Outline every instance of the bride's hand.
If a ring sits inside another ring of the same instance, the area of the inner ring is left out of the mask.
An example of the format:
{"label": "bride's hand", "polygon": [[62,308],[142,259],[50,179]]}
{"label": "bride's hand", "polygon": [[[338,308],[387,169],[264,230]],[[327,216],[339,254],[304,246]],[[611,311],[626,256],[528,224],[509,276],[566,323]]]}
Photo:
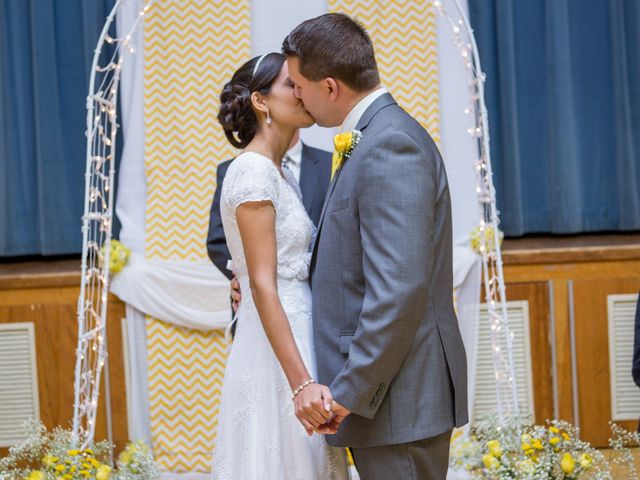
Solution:
{"label": "bride's hand", "polygon": [[328,387],[320,384],[312,383],[299,392],[294,401],[295,414],[304,427],[308,434],[311,435],[320,428],[332,419],[333,415],[331,411],[331,407],[333,400],[331,393]]}

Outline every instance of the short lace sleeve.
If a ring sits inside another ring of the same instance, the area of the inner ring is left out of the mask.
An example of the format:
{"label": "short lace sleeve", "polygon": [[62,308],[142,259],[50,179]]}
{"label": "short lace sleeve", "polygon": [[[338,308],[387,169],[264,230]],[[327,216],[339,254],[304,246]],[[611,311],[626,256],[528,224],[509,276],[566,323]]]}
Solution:
{"label": "short lace sleeve", "polygon": [[279,175],[278,171],[268,158],[247,153],[236,158],[230,166],[224,181],[222,194],[225,202],[234,211],[243,203],[255,201],[271,201],[275,208],[277,204]]}

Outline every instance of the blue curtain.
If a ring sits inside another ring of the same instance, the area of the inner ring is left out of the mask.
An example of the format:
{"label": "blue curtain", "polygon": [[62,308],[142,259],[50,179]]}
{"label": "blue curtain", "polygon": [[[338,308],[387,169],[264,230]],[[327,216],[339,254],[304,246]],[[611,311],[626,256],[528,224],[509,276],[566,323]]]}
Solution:
{"label": "blue curtain", "polygon": [[106,17],[114,4],[114,0],[1,0],[0,5],[0,257],[12,256],[73,254],[81,251],[81,218],[84,202],[86,96],[93,52]]}
{"label": "blue curtain", "polygon": [[632,231],[640,228],[640,0],[469,0],[470,19],[476,35],[483,69],[487,75],[486,92],[490,123],[492,162],[502,229],[508,237],[532,233],[555,233],[560,234],[601,231]]}

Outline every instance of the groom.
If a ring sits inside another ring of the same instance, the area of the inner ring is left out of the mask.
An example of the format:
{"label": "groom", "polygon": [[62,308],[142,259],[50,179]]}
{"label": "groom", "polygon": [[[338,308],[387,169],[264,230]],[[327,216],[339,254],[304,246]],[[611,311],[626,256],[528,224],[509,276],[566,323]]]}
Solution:
{"label": "groom", "polygon": [[345,14],[331,13],[301,23],[284,39],[283,48],[297,96],[319,125],[329,127],[341,126],[341,132],[360,132],[361,139],[348,158],[338,161],[319,221],[318,232],[312,248],[311,275],[315,345],[320,383],[331,386],[334,420],[318,432],[338,432],[326,438],[331,445],[350,447],[361,479],[445,479],[452,428],[467,423],[467,387],[466,356],[453,306],[452,249],[452,226],[450,196],[443,161],[431,137],[418,122],[398,106],[390,94],[381,87],[372,43],[364,28]]}

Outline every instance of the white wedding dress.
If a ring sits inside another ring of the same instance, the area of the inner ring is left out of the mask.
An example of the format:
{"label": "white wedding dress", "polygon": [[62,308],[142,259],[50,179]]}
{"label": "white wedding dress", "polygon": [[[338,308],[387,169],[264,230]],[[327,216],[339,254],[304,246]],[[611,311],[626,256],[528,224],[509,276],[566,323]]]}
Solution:
{"label": "white wedding dress", "polygon": [[349,478],[344,449],[331,448],[322,436],[315,434],[310,438],[295,416],[290,387],[265,333],[251,294],[246,263],[235,214],[237,207],[244,202],[271,200],[276,212],[277,268],[278,292],[302,358],[311,375],[315,377],[316,369],[312,333],[311,295],[307,280],[310,260],[309,248],[314,227],[301,202],[300,190],[291,173],[285,170],[286,180],[269,158],[252,152],[246,152],[237,157],[229,167],[222,186],[221,215],[235,273],[241,285],[242,299],[238,313],[237,329],[226,367],[213,460],[213,478],[217,480],[336,480]]}

